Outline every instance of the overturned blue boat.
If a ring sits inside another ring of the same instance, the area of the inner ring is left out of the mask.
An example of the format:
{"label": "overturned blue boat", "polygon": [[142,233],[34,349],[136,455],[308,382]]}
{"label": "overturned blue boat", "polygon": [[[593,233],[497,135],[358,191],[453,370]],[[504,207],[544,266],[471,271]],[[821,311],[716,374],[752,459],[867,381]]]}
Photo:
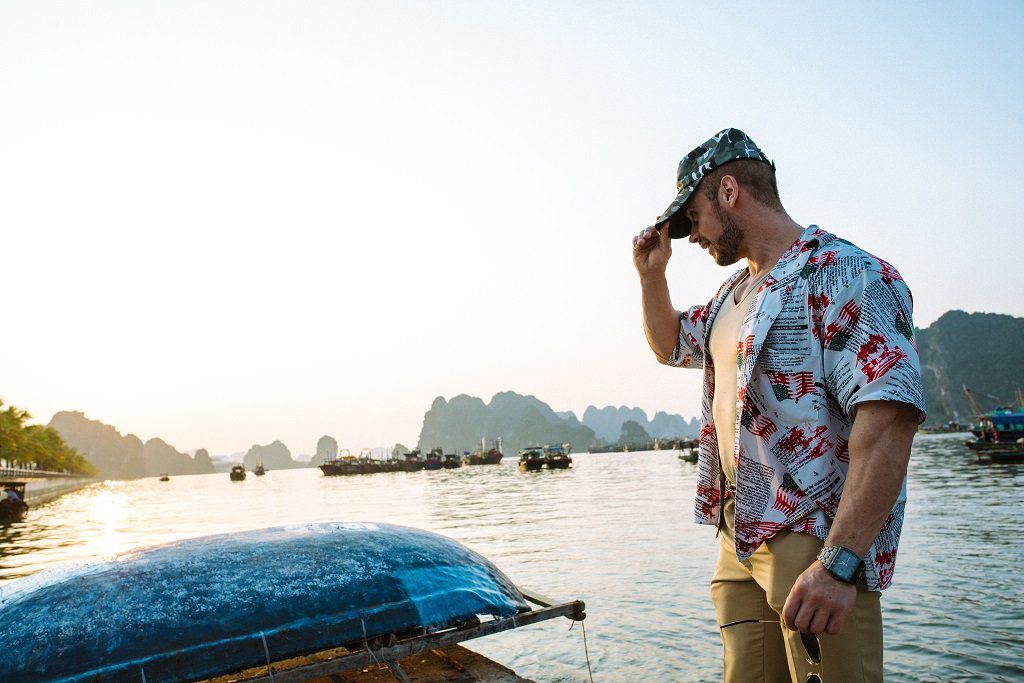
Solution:
{"label": "overturned blue boat", "polygon": [[[283,527],[191,539],[135,552],[113,560],[48,571],[0,586],[0,651],[4,652],[4,668],[19,681],[56,680],[130,680],[169,681],[192,680],[261,666],[337,646],[368,650],[368,642],[386,637],[391,644],[406,643],[410,653],[432,645],[414,643],[442,632],[450,643],[471,637],[474,624],[479,636],[557,615],[583,619],[582,602],[535,612],[512,582],[487,559],[452,540],[433,533],[387,524],[335,523]],[[494,617],[481,625],[480,616]]]}

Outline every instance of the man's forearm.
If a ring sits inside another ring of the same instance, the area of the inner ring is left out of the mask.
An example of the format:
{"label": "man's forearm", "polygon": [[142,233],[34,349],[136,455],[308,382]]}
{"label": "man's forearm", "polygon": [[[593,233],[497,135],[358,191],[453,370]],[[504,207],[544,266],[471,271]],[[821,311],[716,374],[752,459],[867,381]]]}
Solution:
{"label": "man's forearm", "polygon": [[849,548],[863,558],[890,514],[899,495],[906,476],[912,442],[917,429],[917,411],[911,406],[889,402],[873,401],[862,404],[858,409],[850,440],[850,461],[840,504],[825,544]]}
{"label": "man's forearm", "polygon": [[645,333],[649,344],[660,362],[666,363],[677,346],[680,331],[679,312],[674,309],[671,303],[666,277],[662,273],[649,275],[641,278],[643,312]]}

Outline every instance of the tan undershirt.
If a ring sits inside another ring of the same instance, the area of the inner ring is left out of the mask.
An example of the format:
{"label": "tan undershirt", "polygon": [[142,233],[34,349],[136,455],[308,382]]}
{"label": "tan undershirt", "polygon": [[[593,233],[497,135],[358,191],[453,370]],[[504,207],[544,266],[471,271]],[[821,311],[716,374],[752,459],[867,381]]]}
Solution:
{"label": "tan undershirt", "polygon": [[[737,283],[723,302],[713,321],[710,339],[710,351],[714,367],[715,385],[712,409],[712,415],[715,426],[722,469],[728,483],[735,487],[736,471],[733,456],[737,421],[736,408],[737,397],[738,349],[739,330],[753,299],[752,294],[768,276],[767,271],[752,282],[748,282],[750,273]],[[742,298],[737,302],[735,298],[737,292]]]}

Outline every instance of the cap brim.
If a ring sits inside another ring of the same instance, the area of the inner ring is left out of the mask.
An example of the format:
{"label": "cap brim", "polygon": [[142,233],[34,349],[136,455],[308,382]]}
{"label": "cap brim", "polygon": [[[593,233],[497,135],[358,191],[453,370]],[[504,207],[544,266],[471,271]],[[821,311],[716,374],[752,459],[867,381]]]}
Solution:
{"label": "cap brim", "polygon": [[665,223],[669,223],[669,238],[678,239],[688,237],[692,229],[692,224],[685,212],[681,210],[694,191],[695,187],[685,187],[657,220],[654,226],[660,229]]}

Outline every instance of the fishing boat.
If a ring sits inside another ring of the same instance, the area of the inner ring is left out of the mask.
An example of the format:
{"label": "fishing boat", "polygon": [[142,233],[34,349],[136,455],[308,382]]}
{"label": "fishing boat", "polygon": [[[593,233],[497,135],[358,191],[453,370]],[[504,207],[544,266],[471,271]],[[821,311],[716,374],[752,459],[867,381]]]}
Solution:
{"label": "fishing boat", "polygon": [[489,449],[485,450],[485,440],[481,438],[481,445],[479,450],[469,455],[467,461],[469,465],[476,465],[499,464],[503,457],[501,446],[502,441],[500,437],[494,441],[493,446]]}
{"label": "fishing boat", "polygon": [[352,456],[350,452],[346,449],[342,449],[337,458],[324,462],[319,467],[325,476],[337,476],[361,474],[368,473],[365,463],[359,458]]}
{"label": "fishing boat", "polygon": [[408,453],[404,454],[404,458],[401,464],[402,470],[408,472],[417,472],[423,469],[425,465],[424,460],[419,449],[416,449]]}
{"label": "fishing boat", "polygon": [[997,463],[1015,463],[1024,462],[1024,444],[1009,446],[1002,449],[991,449],[977,452],[976,456],[977,462],[984,464]]}
{"label": "fishing boat", "polygon": [[694,463],[698,462],[699,444],[699,439],[690,439],[688,440],[680,440],[678,443],[677,458],[685,462]]}
{"label": "fishing boat", "polygon": [[246,471],[242,465],[234,465],[231,469],[229,474],[231,481],[241,481],[246,479]]}
{"label": "fishing boat", "polygon": [[443,468],[444,455],[442,448],[433,448],[428,453],[424,461],[424,468],[427,470],[438,470]]}
{"label": "fishing boat", "polygon": [[[0,496],[0,523],[7,523],[21,520],[30,507],[25,501],[25,493],[27,482],[21,481],[1,481],[0,486],[1,491]],[[7,492],[13,492],[13,497]]]}
{"label": "fishing boat", "polygon": [[542,447],[538,446],[528,446],[519,451],[519,467],[520,471],[538,471],[545,465],[545,455]]}
{"label": "fishing boat", "polygon": [[159,481],[164,482],[166,482],[170,480],[170,476],[166,473],[160,474]]}
{"label": "fishing boat", "polygon": [[964,445],[975,452],[976,461],[983,464],[1020,462],[1024,461],[1024,436],[1013,441],[1008,440],[998,441],[987,441],[981,438],[973,441],[965,441]]}
{"label": "fishing boat", "polygon": [[[445,536],[406,527],[368,523],[322,523],[296,525],[195,538],[133,551],[116,558],[54,569],[0,584],[0,603],[3,607],[0,641],[6,679],[28,681],[193,681],[228,675],[232,681],[314,680],[385,663],[399,680],[409,680],[400,663],[420,660],[432,650],[561,616],[580,622],[586,617],[582,601],[558,602],[520,589],[487,559]],[[260,599],[239,601],[237,586],[244,586]]]}
{"label": "fishing boat", "polygon": [[450,453],[448,454],[444,454],[443,467],[445,469],[453,469],[462,467],[463,463],[463,457],[456,453]]}
{"label": "fishing boat", "polygon": [[262,462],[259,462],[253,471],[254,475],[259,476],[263,476],[266,472],[266,471]]}
{"label": "fishing boat", "polygon": [[987,414],[980,416],[978,423],[972,426],[970,431],[978,438],[988,441],[1011,441],[1024,436],[1024,411],[1017,411],[1007,408],[999,408]]}
{"label": "fishing boat", "polygon": [[570,467],[572,463],[572,459],[570,456],[571,448],[571,444],[564,443],[562,444],[547,445],[543,447],[544,461],[544,466],[550,469],[565,469]]}
{"label": "fishing boat", "polygon": [[695,449],[679,449],[677,452],[677,458],[682,461],[690,463],[696,463],[698,460],[698,451]]}

